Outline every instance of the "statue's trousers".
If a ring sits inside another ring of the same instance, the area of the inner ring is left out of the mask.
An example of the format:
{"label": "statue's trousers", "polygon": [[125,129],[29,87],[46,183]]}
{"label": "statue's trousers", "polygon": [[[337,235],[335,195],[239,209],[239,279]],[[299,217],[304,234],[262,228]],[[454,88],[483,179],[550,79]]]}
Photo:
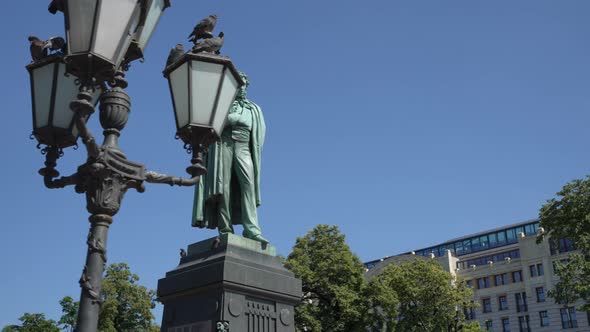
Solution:
{"label": "statue's trousers", "polygon": [[[232,209],[231,205],[232,199],[229,193],[241,195],[240,199],[241,203],[241,222],[244,228],[243,233],[244,237],[251,238],[260,235],[261,231],[259,226],[256,207],[255,182],[253,163],[248,141],[244,142],[236,141],[228,137],[223,137],[221,153],[224,165],[231,165],[231,167],[223,167],[223,178],[227,180],[222,184],[224,185],[222,202],[220,204],[220,211],[219,230],[220,234],[233,233],[231,213]],[[240,187],[239,192],[231,192],[230,185],[232,176],[236,176]]]}

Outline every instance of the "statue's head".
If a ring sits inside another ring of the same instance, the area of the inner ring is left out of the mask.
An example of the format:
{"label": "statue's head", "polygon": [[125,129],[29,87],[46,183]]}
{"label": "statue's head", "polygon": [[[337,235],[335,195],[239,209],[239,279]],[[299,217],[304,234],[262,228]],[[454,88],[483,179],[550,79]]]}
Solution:
{"label": "statue's head", "polygon": [[245,84],[239,89],[237,94],[236,99],[245,99],[246,97],[246,91],[249,84],[250,83],[247,75],[243,72],[239,72],[239,74],[241,78],[244,82]]}

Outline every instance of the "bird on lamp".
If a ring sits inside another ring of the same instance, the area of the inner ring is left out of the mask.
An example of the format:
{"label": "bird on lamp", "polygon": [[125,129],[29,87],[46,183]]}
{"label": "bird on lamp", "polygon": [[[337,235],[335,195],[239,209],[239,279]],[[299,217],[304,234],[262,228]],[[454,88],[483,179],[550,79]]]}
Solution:
{"label": "bird on lamp", "polygon": [[61,37],[53,37],[47,40],[48,41],[43,41],[36,36],[32,35],[27,38],[30,42],[30,50],[33,63],[34,62],[38,61],[47,56],[48,56],[50,51],[55,51],[64,52],[66,44],[65,39]]}
{"label": "bird on lamp", "polygon": [[188,37],[190,42],[196,44],[198,40],[203,39],[213,38],[212,32],[216,24],[218,17],[214,14],[209,16],[206,18],[201,20],[194,28],[192,32]]}
{"label": "bird on lamp", "polygon": [[173,48],[172,48],[167,59],[166,63],[166,67],[170,66],[172,64],[182,57],[183,56],[185,52],[184,47],[182,44],[178,44]]}
{"label": "bird on lamp", "polygon": [[65,8],[63,0],[52,0],[48,8],[48,11],[52,14],[56,14],[58,10],[59,11],[64,12],[64,8]]}
{"label": "bird on lamp", "polygon": [[33,63],[34,62],[41,60],[43,57],[47,55],[46,42],[45,42],[41,40],[36,36],[32,35],[28,37],[28,39],[30,43],[30,50]]}
{"label": "bird on lamp", "polygon": [[194,53],[198,53],[202,52],[220,54],[220,50],[223,45],[224,39],[224,33],[220,31],[218,37],[206,39],[196,44],[195,45],[192,50]]}
{"label": "bird on lamp", "polygon": [[66,43],[65,39],[61,37],[53,37],[45,41],[45,48],[49,50],[50,51],[56,51],[60,52],[65,53],[65,49]]}

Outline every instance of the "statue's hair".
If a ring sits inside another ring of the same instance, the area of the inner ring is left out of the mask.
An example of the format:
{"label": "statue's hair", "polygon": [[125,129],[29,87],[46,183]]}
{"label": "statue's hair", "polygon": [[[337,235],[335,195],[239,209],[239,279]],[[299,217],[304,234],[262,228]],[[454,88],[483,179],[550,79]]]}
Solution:
{"label": "statue's hair", "polygon": [[240,77],[241,77],[245,84],[245,87],[248,87],[250,83],[250,82],[247,75],[243,72],[239,72]]}

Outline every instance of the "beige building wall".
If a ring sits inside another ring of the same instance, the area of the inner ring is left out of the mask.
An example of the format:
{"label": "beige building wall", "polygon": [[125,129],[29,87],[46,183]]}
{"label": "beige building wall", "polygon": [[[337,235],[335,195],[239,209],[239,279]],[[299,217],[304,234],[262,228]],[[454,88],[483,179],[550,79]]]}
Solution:
{"label": "beige building wall", "polygon": [[[583,332],[590,332],[590,325],[588,313],[576,310],[577,328],[563,329],[560,311],[563,307],[555,303],[553,298],[547,297],[547,291],[551,289],[556,281],[553,269],[553,262],[567,258],[568,253],[552,255],[547,239],[540,244],[536,244],[536,236],[525,237],[524,233],[519,233],[517,243],[456,257],[448,249],[443,257],[422,257],[437,260],[445,270],[458,277],[471,282],[474,292],[473,301],[479,303],[479,307],[475,310],[475,318],[485,330],[487,320],[492,322],[492,331],[503,332],[502,319],[509,319],[510,332],[520,332],[519,317],[528,318],[529,331],[551,332],[558,331]],[[465,268],[456,268],[462,263],[483,256],[488,256],[508,251],[518,249],[520,253],[520,258],[505,259],[501,262],[490,262],[482,266],[472,266]],[[402,261],[408,259],[410,255],[406,254],[386,258],[380,261],[372,262],[371,268],[367,270],[367,277],[375,276],[388,264],[398,264]],[[515,294],[526,293],[527,310],[518,312]],[[495,286],[495,275],[507,274],[508,284]],[[544,273],[540,276],[531,276],[530,266],[534,264],[535,270],[540,263]],[[546,311],[549,319],[549,326],[541,326],[540,311]],[[543,287],[545,297],[545,301],[537,301],[537,294],[535,290],[539,287]],[[489,278],[489,288],[478,288],[478,279]],[[499,296],[506,296],[507,304],[507,309],[499,310]],[[484,312],[483,299],[490,299],[491,311]],[[514,281],[512,273],[520,270],[522,281]]]}

